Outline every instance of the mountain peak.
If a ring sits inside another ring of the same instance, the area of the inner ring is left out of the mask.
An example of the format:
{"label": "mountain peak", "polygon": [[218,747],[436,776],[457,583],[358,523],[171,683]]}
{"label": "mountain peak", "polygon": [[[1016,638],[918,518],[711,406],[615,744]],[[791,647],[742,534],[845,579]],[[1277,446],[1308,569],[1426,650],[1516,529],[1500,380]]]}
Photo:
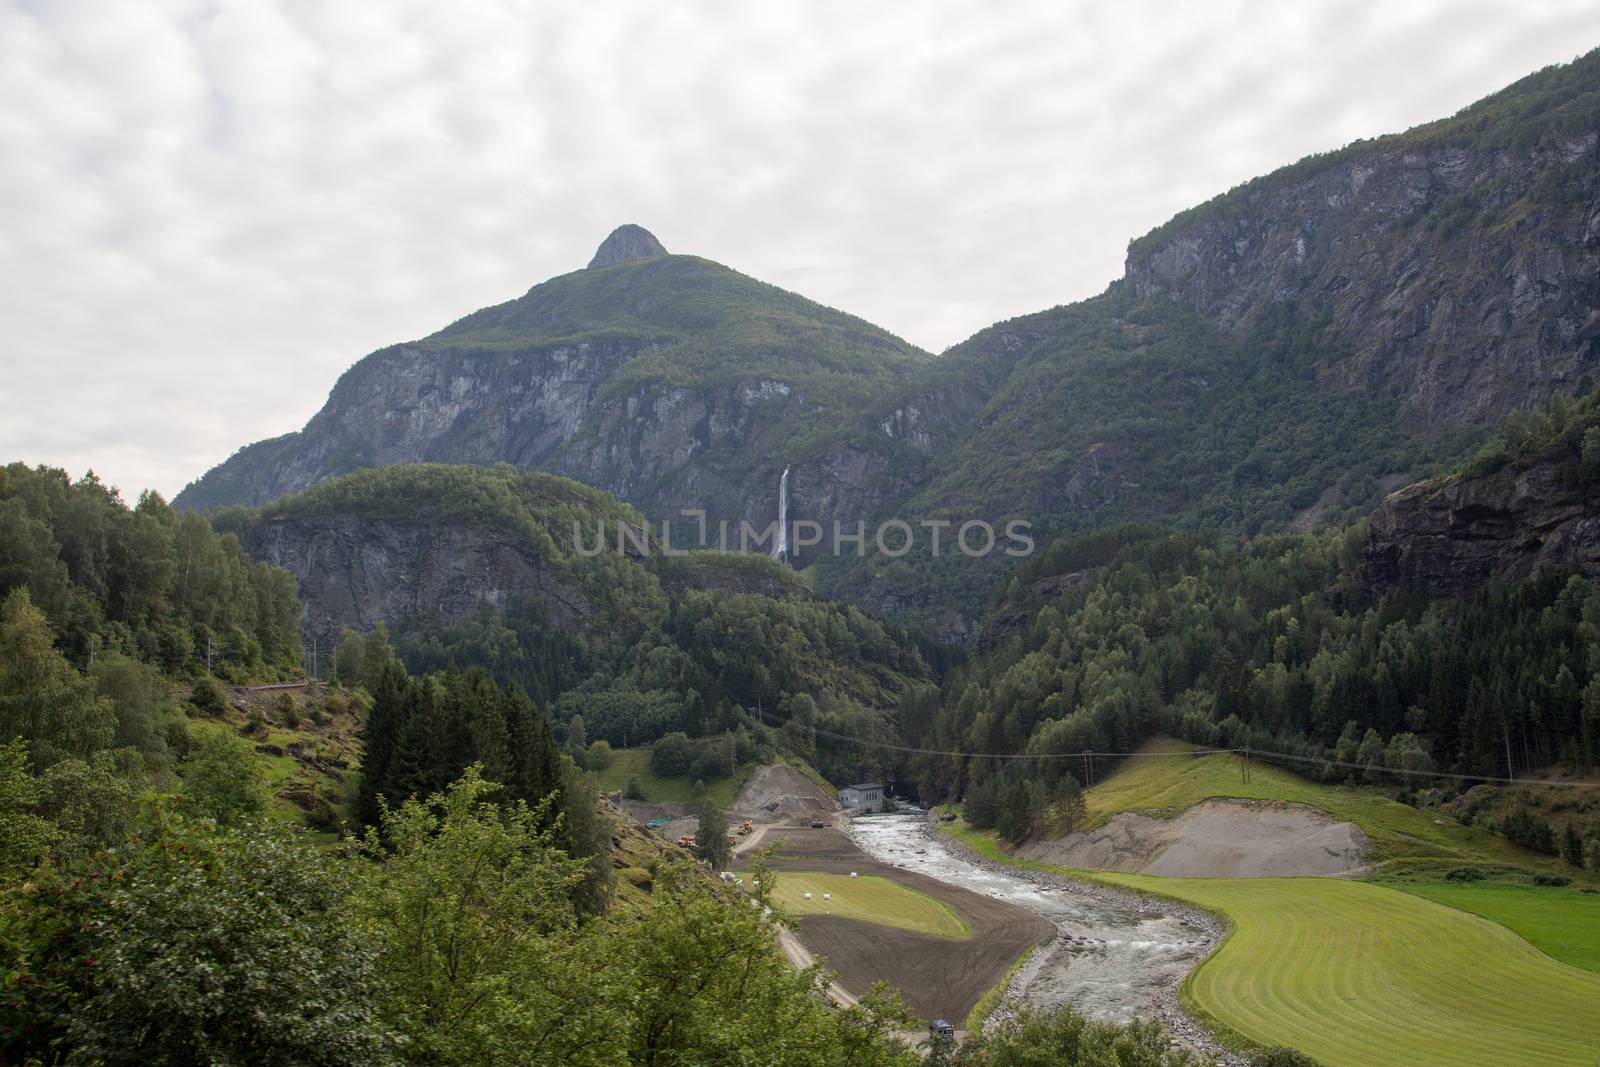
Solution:
{"label": "mountain peak", "polygon": [[600,246],[587,266],[591,269],[604,267],[631,260],[668,255],[667,250],[649,231],[635,224],[624,224],[613,231]]}

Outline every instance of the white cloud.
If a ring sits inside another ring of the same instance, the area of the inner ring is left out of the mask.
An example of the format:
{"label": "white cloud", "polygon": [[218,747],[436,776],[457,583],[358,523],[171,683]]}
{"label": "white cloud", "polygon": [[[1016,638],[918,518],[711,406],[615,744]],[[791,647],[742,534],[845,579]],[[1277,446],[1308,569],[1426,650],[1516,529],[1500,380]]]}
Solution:
{"label": "white cloud", "polygon": [[0,3],[0,320],[5,327],[0,456],[97,471],[129,492],[151,485],[169,494],[240,445],[303,425],[344,367],[375,347],[416,336],[582,264],[614,224],[639,221],[674,250],[701,254],[869,319],[936,350],[996,320],[1096,293],[1120,271],[1125,242],[1190,204],[1307,153],[1442,116],[1526,73],[1600,43],[1600,11],[1589,1],[1351,5],[1088,3],[538,3],[92,3]]}

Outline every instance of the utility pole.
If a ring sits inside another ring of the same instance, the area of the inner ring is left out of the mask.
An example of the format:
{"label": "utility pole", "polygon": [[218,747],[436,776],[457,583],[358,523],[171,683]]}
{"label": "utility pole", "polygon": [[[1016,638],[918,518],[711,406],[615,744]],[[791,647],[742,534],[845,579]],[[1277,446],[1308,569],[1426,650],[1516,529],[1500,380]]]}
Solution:
{"label": "utility pole", "polygon": [[207,633],[206,656],[207,670],[208,674],[212,672],[213,642],[213,635],[208,629]]}
{"label": "utility pole", "polygon": [[1242,782],[1247,784],[1249,781],[1249,765],[1250,749],[1246,745],[1243,750],[1243,759],[1241,765],[1241,778]]}
{"label": "utility pole", "polygon": [[1509,734],[1509,724],[1504,725],[1504,738],[1506,751],[1507,767],[1507,773],[1506,777],[1508,782],[1512,781],[1515,778]]}

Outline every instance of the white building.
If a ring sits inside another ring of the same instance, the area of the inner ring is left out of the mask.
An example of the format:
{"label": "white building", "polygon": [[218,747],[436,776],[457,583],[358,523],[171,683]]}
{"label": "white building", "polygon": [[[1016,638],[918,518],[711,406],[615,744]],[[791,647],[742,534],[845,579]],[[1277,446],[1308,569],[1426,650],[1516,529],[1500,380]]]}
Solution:
{"label": "white building", "polygon": [[839,802],[847,809],[874,811],[882,807],[884,794],[883,786],[878,783],[861,783],[847,786],[839,791]]}

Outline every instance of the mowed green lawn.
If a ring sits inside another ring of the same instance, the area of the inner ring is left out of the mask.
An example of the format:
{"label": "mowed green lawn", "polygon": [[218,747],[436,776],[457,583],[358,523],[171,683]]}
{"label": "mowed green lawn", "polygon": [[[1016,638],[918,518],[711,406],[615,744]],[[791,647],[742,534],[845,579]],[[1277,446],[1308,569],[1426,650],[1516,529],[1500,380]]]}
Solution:
{"label": "mowed green lawn", "polygon": [[1556,959],[1600,974],[1600,894],[1580,892],[1576,889],[1488,883],[1474,884],[1440,883],[1396,883],[1397,888],[1501,923]]}
{"label": "mowed green lawn", "polygon": [[1544,868],[1555,866],[1553,860],[1517,847],[1504,838],[1476,827],[1463,826],[1448,816],[1411,807],[1374,788],[1323,785],[1254,760],[1250,763],[1250,782],[1241,781],[1242,758],[1228,753],[1193,757],[1181,755],[1195,747],[1172,739],[1154,739],[1140,750],[1144,755],[1124,760],[1116,772],[1084,793],[1088,819],[1086,828],[1093,829],[1117,813],[1134,810],[1166,818],[1208,798],[1231,797],[1301,803],[1321,809],[1338,820],[1354,822],[1371,840],[1374,861],[1401,859],[1491,863]]}
{"label": "mowed green lawn", "polygon": [[1386,886],[1335,879],[1181,879],[1101,873],[1103,880],[1184,900],[1227,916],[1235,927],[1222,946],[1190,975],[1186,996],[1198,1010],[1245,1037],[1265,1045],[1290,1045],[1331,1067],[1459,1067],[1472,1064],[1593,1067],[1600,1058],[1600,976],[1555,961],[1506,928],[1486,919]]}
{"label": "mowed green lawn", "polygon": [[[955,939],[971,937],[971,929],[942,901],[880,876],[851,877],[837,874],[785,871],[775,875],[777,883],[773,893],[774,902],[793,915],[830,915]],[[824,894],[831,894],[831,901],[824,901]],[[812,900],[804,899],[807,892],[812,893]]]}

